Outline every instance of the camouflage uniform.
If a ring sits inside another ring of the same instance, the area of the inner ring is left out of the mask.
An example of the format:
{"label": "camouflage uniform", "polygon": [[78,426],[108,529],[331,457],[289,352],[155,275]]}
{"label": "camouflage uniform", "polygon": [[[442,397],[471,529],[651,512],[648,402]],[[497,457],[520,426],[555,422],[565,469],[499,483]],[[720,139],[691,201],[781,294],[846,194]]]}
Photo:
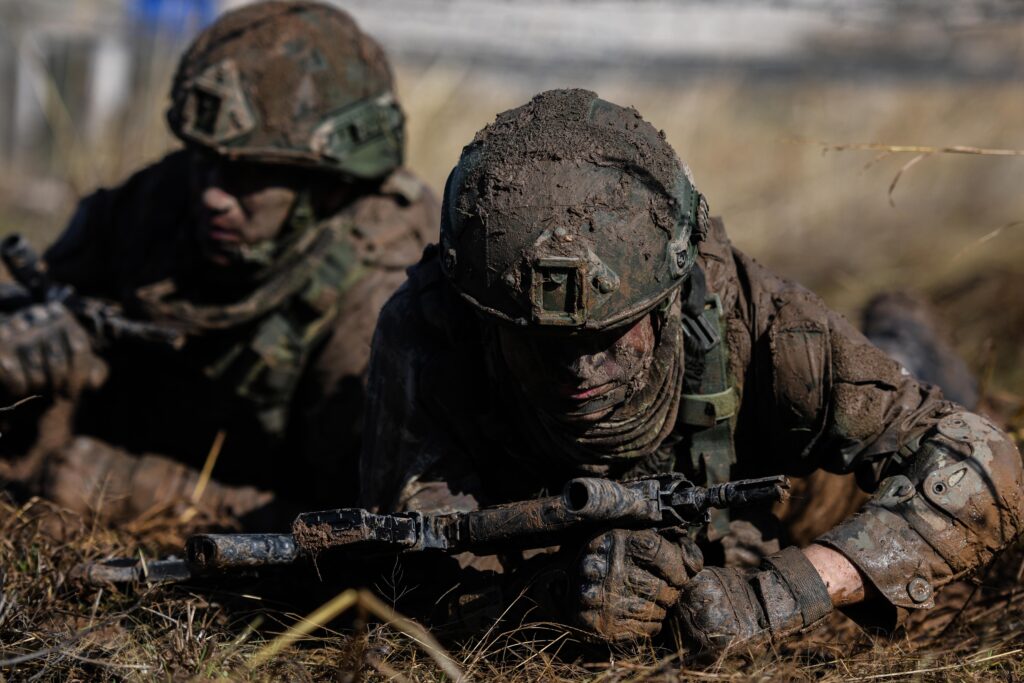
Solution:
{"label": "camouflage uniform", "polygon": [[[364,373],[378,310],[404,279],[404,268],[419,257],[424,234],[436,219],[436,206],[429,191],[405,171],[398,171],[320,225],[324,243],[291,269],[300,271],[293,286],[272,294],[266,285],[231,307],[199,304],[174,291],[197,251],[185,239],[194,219],[189,215],[187,152],[178,152],[143,170],[118,189],[100,191],[82,202],[66,233],[47,251],[46,258],[52,276],[85,294],[118,301],[154,320],[194,326],[197,334],[183,350],[128,344],[109,353],[109,377],[101,389],[83,398],[74,430],[136,453],[157,453],[199,467],[219,430],[226,430],[226,439],[217,470],[218,479],[277,489],[290,482],[292,495],[332,503],[350,499],[354,489],[343,454],[358,452]],[[207,324],[206,312],[227,320],[232,308],[241,309],[227,326]]]}
{"label": "camouflage uniform", "polygon": [[[708,221],[689,277],[682,287],[681,301],[698,296],[705,319],[720,327],[720,353],[708,352],[700,377],[687,377],[654,448],[637,458],[607,460],[579,457],[587,443],[577,439],[577,449],[540,448],[531,436],[521,397],[487,350],[494,344],[491,307],[503,315],[516,307],[487,292],[514,289],[514,276],[502,280],[505,265],[516,258],[496,247],[486,250],[490,291],[466,295],[458,268],[476,268],[471,239],[500,239],[506,226],[493,208],[509,195],[510,212],[535,210],[523,224],[563,227],[566,250],[582,239],[597,252],[601,238],[588,235],[599,222],[572,200],[560,201],[568,175],[550,177],[542,161],[532,162],[540,178],[531,180],[473,180],[466,191],[472,201],[487,202],[456,244],[429,248],[407,282],[385,306],[378,323],[369,380],[367,432],[362,455],[361,494],[365,506],[385,510],[468,509],[557,492],[568,478],[597,472],[615,479],[649,471],[681,471],[698,484],[781,473],[802,476],[819,469],[856,474],[862,486],[875,493],[865,508],[818,538],[856,565],[881,597],[868,610],[850,610],[865,621],[893,623],[905,610],[929,609],[937,589],[985,564],[1017,536],[1024,523],[1021,458],[1012,442],[990,422],[943,398],[939,390],[916,381],[813,293],[774,275],[731,245],[720,220]],[[592,93],[553,91],[501,116],[464,151],[463,164],[492,140],[515,128],[530,160],[552,158],[577,172],[589,163],[600,169],[612,164],[609,157],[628,163],[605,147],[576,156],[544,147],[582,127],[596,129],[603,104]],[[769,555],[787,542],[765,510],[714,517],[702,543],[708,564],[743,561],[742,544],[755,555]],[[769,624],[777,636],[811,627],[830,607],[814,615],[797,609],[786,624]],[[654,131],[632,109],[615,119],[657,143]],[[535,124],[559,106],[572,111],[573,123],[555,121],[547,132]],[[464,210],[457,194],[446,195],[447,211]],[[529,244],[547,249],[544,236]],[[688,344],[685,356],[688,374],[692,363]],[[449,185],[459,185],[458,167]],[[519,308],[529,320],[529,303]],[[656,247],[650,268],[658,268]]]}
{"label": "camouflage uniform", "polygon": [[[44,255],[51,277],[84,295],[120,303],[129,316],[166,324],[189,335],[182,351],[140,342],[121,342],[103,351],[110,375],[100,388],[82,394],[74,414],[73,439],[44,445],[46,464],[32,475],[44,493],[75,509],[99,508],[113,520],[188,500],[199,480],[198,473],[218,431],[225,431],[224,447],[202,501],[212,514],[245,515],[266,506],[273,490],[308,506],[340,504],[352,498],[370,340],[378,311],[422,252],[424,237],[436,224],[438,207],[429,189],[401,166],[403,115],[393,97],[390,70],[382,50],[341,11],[313,2],[264,2],[229,13],[199,36],[183,59],[174,83],[168,120],[173,131],[190,146],[136,173],[119,188],[100,190],[81,202],[67,230]],[[273,253],[252,281],[225,301],[218,281],[211,281],[196,237],[197,203],[192,157],[198,149],[222,159],[315,169],[349,197],[335,212],[320,216],[301,191],[288,219],[284,244],[270,244]],[[290,509],[258,525],[286,523]]]}

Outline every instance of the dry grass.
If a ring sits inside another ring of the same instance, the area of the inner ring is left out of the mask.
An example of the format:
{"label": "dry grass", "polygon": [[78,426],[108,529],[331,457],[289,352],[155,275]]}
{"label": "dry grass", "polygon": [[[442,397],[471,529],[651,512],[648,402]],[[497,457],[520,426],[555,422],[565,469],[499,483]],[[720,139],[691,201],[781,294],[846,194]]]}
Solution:
{"label": "dry grass", "polygon": [[[440,62],[399,67],[401,92],[410,115],[409,164],[439,190],[462,145],[498,111],[520,104],[541,88],[571,85],[591,87],[612,101],[633,105],[667,133],[738,245],[775,269],[816,289],[841,310],[852,311],[877,289],[907,288],[928,294],[944,314],[960,348],[982,374],[993,401],[1020,424],[1024,371],[1020,334],[1024,326],[1022,242],[1024,159],[932,156],[905,170],[889,201],[890,182],[910,158],[865,151],[827,151],[809,140],[1024,149],[1024,91],[1016,84],[773,82],[719,79],[673,83],[627,74],[525,76]],[[315,628],[281,653],[253,665],[257,654],[313,611],[317,604],[275,602],[283,587],[261,585],[203,590],[156,586],[127,594],[76,586],[66,575],[76,562],[111,554],[160,553],[181,533],[174,520],[150,520],[146,526],[114,532],[91,527],[36,500],[22,506],[0,503],[0,677],[12,680],[156,679],[323,680],[441,680],[440,666],[394,617],[382,625],[368,618],[367,604],[348,595],[348,612],[327,627]],[[555,629],[497,633],[450,649],[453,662],[474,680],[518,681],[749,680],[1000,680],[1024,677],[1024,614],[1019,587],[1024,549],[1006,555],[975,592],[963,590],[896,642],[875,642],[838,618],[832,628],[790,650],[743,663],[690,672],[674,647],[619,652],[590,663],[571,654],[573,635]],[[109,140],[78,143],[49,186],[24,180],[23,168],[9,168],[0,175],[0,213],[6,229],[27,229],[38,244],[48,242],[60,228],[75,197],[98,185],[112,183],[172,145],[161,124],[167,65],[153,64],[153,91],[143,93]]]}
{"label": "dry grass", "polygon": [[[11,680],[208,680],[396,680],[579,681],[698,680],[878,680],[913,675],[920,680],[992,680],[1024,675],[1024,590],[1018,586],[1024,552],[1009,553],[983,577],[980,586],[956,586],[946,591],[946,601],[913,626],[909,634],[892,641],[875,641],[838,616],[827,629],[786,650],[743,661],[727,661],[706,669],[690,669],[682,648],[652,644],[581,658],[572,633],[552,626],[491,632],[467,644],[451,644],[447,656],[428,634],[368,594],[348,589],[323,609],[305,618],[267,596],[280,593],[282,587],[250,582],[242,588],[226,584],[198,589],[183,587],[143,587],[127,593],[78,585],[67,574],[80,561],[118,553],[153,552],[159,544],[146,537],[91,528],[37,499],[20,506],[0,502],[0,677]],[[332,622],[333,617],[347,611],[347,619]]]}

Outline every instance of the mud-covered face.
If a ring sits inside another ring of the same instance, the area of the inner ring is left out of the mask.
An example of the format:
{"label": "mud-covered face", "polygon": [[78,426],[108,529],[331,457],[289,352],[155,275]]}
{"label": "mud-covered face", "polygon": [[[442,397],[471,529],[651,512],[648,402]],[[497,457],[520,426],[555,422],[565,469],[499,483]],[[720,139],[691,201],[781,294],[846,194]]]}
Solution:
{"label": "mud-covered face", "polygon": [[511,375],[519,381],[527,397],[548,412],[570,421],[591,422],[600,420],[624,403],[629,394],[629,389],[642,383],[653,358],[656,342],[656,335],[651,316],[647,315],[631,326],[603,332],[580,335],[573,335],[525,330],[504,326],[499,327],[498,338],[502,357]]}
{"label": "mud-covered face", "polygon": [[305,173],[287,167],[239,161],[232,161],[196,152],[194,156],[194,200],[197,204],[198,226],[198,237],[205,256],[214,264],[227,267],[245,261],[246,254],[270,249],[287,223],[299,193],[308,181]]}

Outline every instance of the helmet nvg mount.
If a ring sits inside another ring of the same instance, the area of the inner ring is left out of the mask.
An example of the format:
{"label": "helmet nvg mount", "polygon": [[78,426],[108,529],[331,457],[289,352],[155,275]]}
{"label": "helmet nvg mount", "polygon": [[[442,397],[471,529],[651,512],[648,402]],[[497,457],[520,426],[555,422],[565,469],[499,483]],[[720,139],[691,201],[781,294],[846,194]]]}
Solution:
{"label": "helmet nvg mount", "polygon": [[181,59],[173,84],[167,119],[173,133],[187,143],[206,148],[228,158],[319,168],[338,172],[356,179],[380,179],[402,163],[404,116],[394,96],[392,75],[383,49],[360,30],[347,13],[318,2],[273,0],[248,5],[226,14],[199,35]]}
{"label": "helmet nvg mount", "polygon": [[595,93],[583,90],[557,90],[541,93],[526,105],[501,114],[466,147],[445,188],[440,241],[442,267],[457,293],[484,316],[511,324],[579,330],[600,330],[631,323],[660,304],[684,282],[695,261],[697,243],[707,234],[707,205],[675,153],[662,136],[634,110],[599,99]]}

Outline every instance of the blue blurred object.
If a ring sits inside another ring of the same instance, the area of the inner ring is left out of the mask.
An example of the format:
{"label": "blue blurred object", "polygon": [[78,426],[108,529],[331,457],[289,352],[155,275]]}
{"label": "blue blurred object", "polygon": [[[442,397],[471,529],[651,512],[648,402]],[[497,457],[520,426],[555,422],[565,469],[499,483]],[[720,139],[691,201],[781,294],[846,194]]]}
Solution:
{"label": "blue blurred object", "polygon": [[221,0],[126,0],[128,13],[139,27],[151,33],[170,38],[190,37],[198,31],[211,23],[217,16]]}

